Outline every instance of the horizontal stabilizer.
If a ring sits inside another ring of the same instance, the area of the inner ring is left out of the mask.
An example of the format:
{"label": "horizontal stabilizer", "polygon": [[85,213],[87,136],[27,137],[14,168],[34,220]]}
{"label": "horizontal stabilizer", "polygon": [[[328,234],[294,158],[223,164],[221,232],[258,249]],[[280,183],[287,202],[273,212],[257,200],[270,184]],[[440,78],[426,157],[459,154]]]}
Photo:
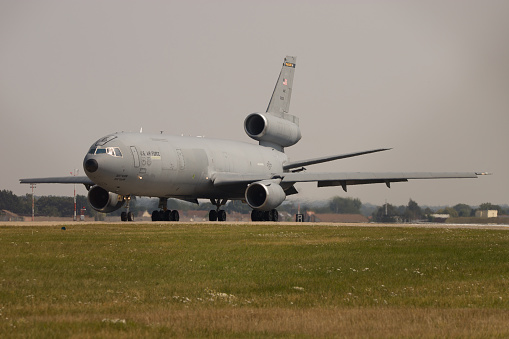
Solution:
{"label": "horizontal stabilizer", "polygon": [[283,170],[287,170],[300,167],[321,163],[327,162],[335,160],[341,159],[358,156],[368,154],[389,150],[392,148],[380,148],[382,149],[377,149],[359,152],[345,154],[339,155],[329,156],[300,161],[286,163],[283,167]]}

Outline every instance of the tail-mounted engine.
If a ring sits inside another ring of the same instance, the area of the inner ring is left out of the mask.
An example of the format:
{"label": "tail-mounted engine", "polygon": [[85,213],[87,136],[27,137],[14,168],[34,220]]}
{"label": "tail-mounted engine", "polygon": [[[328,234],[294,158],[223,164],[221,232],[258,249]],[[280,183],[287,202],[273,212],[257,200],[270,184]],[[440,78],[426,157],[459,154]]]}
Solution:
{"label": "tail-mounted engine", "polygon": [[92,187],[89,191],[88,196],[88,200],[92,207],[96,210],[103,213],[109,213],[114,211],[122,207],[126,200],[124,196],[109,192],[101,187],[96,185]]}
{"label": "tail-mounted engine", "polygon": [[258,210],[266,211],[274,209],[280,205],[286,198],[286,195],[283,189],[277,182],[267,180],[253,183],[246,188],[245,197],[246,201],[251,208]]}
{"label": "tail-mounted engine", "polygon": [[282,147],[288,147],[297,143],[301,138],[301,134],[297,118],[285,113],[283,118],[269,113],[252,113],[246,117],[244,124],[245,131],[249,137],[260,142],[260,145],[273,147],[282,150]]}

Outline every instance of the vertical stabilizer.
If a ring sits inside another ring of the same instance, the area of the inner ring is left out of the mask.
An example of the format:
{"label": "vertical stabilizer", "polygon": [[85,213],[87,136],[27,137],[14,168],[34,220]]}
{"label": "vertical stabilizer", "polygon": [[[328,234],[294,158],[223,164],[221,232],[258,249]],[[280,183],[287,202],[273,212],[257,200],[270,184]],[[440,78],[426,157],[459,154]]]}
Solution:
{"label": "vertical stabilizer", "polygon": [[281,152],[284,152],[284,148],[295,144],[301,139],[301,135],[298,118],[289,114],[289,108],[292,90],[296,57],[288,56],[285,59],[270,101],[266,113],[252,113],[244,120],[244,128],[248,136],[255,140],[258,140],[260,145],[267,147],[271,147]]}
{"label": "vertical stabilizer", "polygon": [[288,116],[293,84],[294,75],[296,64],[296,57],[291,56],[287,56],[284,61],[282,68],[273,93],[266,112],[276,116],[293,122],[298,124],[298,119],[292,116]]}

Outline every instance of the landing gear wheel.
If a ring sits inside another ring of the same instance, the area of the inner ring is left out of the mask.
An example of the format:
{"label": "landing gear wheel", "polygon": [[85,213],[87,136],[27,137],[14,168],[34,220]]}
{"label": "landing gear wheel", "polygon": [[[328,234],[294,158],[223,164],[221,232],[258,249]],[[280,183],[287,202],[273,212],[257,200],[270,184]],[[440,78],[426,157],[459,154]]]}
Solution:
{"label": "landing gear wheel", "polygon": [[134,221],[134,216],[132,212],[128,212],[127,215],[127,221]]}
{"label": "landing gear wheel", "polygon": [[226,214],[225,210],[219,210],[217,214],[217,217],[218,221],[226,221]]}
{"label": "landing gear wheel", "polygon": [[263,211],[263,219],[261,220],[266,221],[271,221],[271,217],[272,215],[271,211]]}
{"label": "landing gear wheel", "polygon": [[160,211],[154,210],[152,213],[152,221],[162,221],[164,216],[163,213],[158,212]]}
{"label": "landing gear wheel", "polygon": [[269,211],[265,211],[253,210],[251,214],[251,220],[254,221],[270,221],[277,222],[279,218],[279,215],[276,209],[274,209]]}
{"label": "landing gear wheel", "polygon": [[171,218],[171,210],[167,210],[163,212],[163,221],[169,221],[173,220]]}
{"label": "landing gear wheel", "polygon": [[209,215],[209,221],[217,221],[218,219],[218,214],[216,210],[210,210]]}
{"label": "landing gear wheel", "polygon": [[271,210],[271,221],[276,222],[278,221],[279,217],[278,211],[276,209],[272,209],[274,210]]}
{"label": "landing gear wheel", "polygon": [[172,221],[179,221],[179,214],[178,210],[173,210],[172,212],[171,210],[170,219]]}
{"label": "landing gear wheel", "polygon": [[126,212],[122,212],[121,215],[121,221],[123,222],[127,221],[128,217],[127,219],[127,214]]}
{"label": "landing gear wheel", "polygon": [[263,212],[258,210],[252,210],[251,216],[251,220],[254,221],[263,221],[262,216],[263,218]]}

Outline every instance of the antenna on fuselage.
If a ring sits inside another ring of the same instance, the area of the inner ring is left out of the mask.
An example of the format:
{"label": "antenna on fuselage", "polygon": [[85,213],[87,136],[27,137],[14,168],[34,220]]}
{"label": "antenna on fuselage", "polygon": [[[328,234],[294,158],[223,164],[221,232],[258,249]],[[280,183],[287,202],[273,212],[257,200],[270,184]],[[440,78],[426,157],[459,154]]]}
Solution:
{"label": "antenna on fuselage", "polygon": [[140,129],[140,133],[142,133],[142,126]]}

